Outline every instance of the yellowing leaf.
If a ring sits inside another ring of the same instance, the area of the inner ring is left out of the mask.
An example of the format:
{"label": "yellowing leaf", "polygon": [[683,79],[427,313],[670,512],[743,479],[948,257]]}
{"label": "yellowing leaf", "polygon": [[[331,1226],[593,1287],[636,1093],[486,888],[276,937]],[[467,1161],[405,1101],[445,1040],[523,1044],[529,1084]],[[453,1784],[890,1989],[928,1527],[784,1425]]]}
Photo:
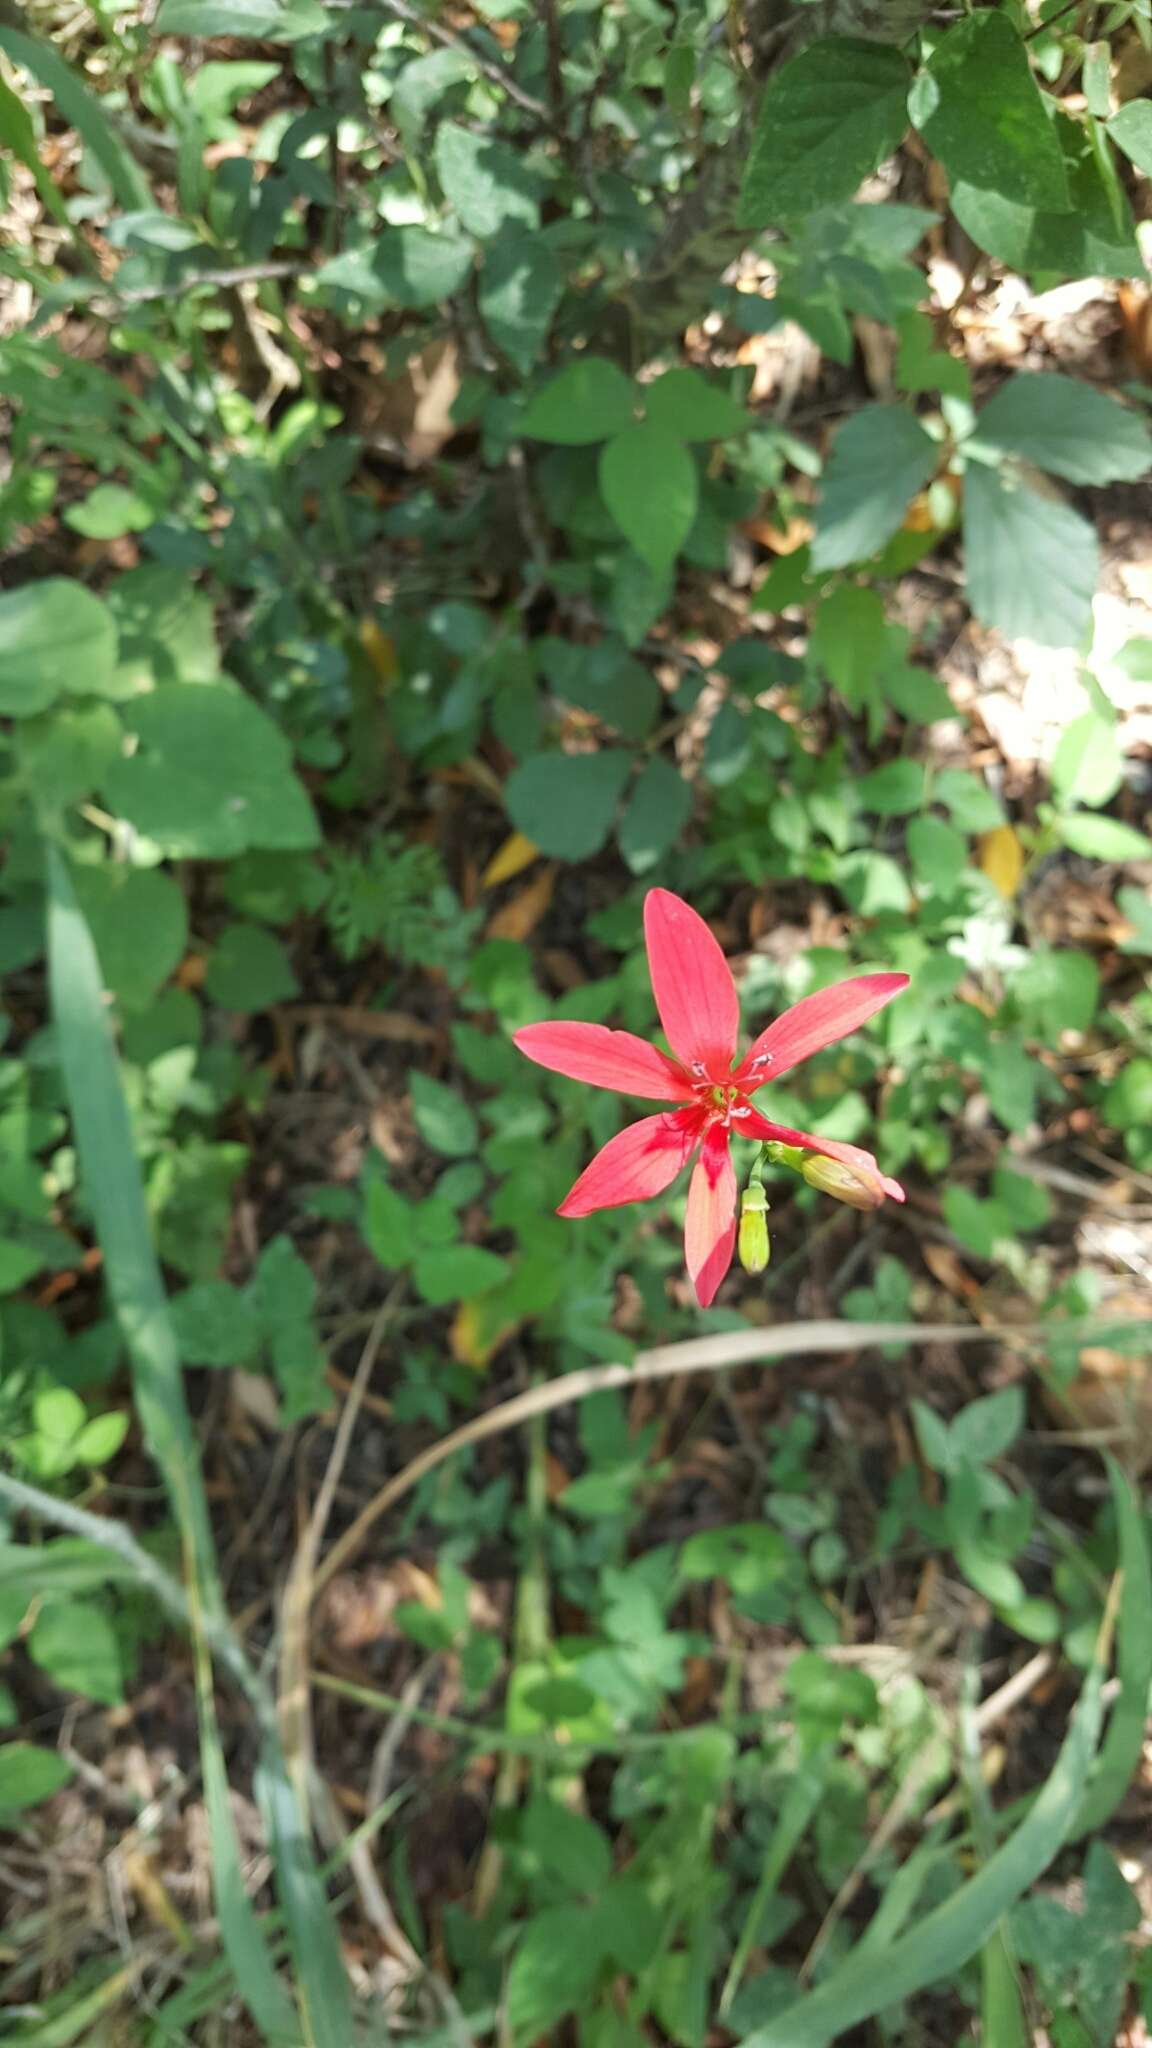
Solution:
{"label": "yellowing leaf", "polygon": [[398,665],[395,647],[392,640],[380,627],[374,618],[367,616],[360,621],[359,640],[369,663],[381,686],[389,686],[395,681],[398,674]]}
{"label": "yellowing leaf", "polygon": [[460,1304],[449,1330],[449,1348],[454,1361],[478,1371],[483,1371],[501,1346],[509,1340],[523,1322],[523,1316],[506,1319],[501,1326],[499,1304],[479,1298]]}
{"label": "yellowing leaf", "polygon": [[539,848],[525,835],[518,831],[511,834],[502,844],[487,865],[481,878],[481,886],[486,889],[495,887],[511,879],[521,872],[539,857]]}
{"label": "yellowing leaf", "polygon": [[1015,896],[1023,874],[1025,862],[1023,849],[1015,831],[1009,824],[996,827],[981,837],[979,844],[978,858],[980,868],[1000,894],[1008,900]]}

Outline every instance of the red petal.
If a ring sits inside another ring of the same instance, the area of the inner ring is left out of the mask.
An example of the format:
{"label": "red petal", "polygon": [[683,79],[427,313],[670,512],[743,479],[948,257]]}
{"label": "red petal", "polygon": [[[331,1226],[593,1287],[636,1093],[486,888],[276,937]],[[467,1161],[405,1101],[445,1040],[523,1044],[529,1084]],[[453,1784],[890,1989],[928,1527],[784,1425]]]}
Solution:
{"label": "red petal", "polygon": [[697,1111],[678,1111],[645,1118],[620,1132],[596,1154],[556,1212],[564,1217],[578,1217],[602,1209],[646,1199],[661,1193],[671,1184],[699,1140],[702,1119]]}
{"label": "red petal", "polygon": [[686,902],[664,889],[652,889],[645,898],[644,921],[651,980],[663,1027],[674,1052],[688,1065],[701,1064],[711,1079],[727,1080],[735,1052],[739,1020],[739,1000],[724,954],[705,922]]}
{"label": "red petal", "polygon": [[833,985],[804,998],[772,1022],[755,1040],[734,1078],[744,1089],[755,1089],[771,1081],[820,1050],[846,1037],[908,986],[909,976],[898,973],[880,973],[853,978]]}
{"label": "red petal", "polygon": [[736,1179],[730,1156],[728,1131],[718,1123],[708,1130],[690,1183],[685,1224],[685,1258],[701,1307],[709,1306],[730,1266],[735,1243]]}
{"label": "red petal", "polygon": [[513,1042],[528,1058],[545,1068],[579,1081],[643,1098],[666,1101],[689,1100],[693,1085],[681,1069],[660,1050],[628,1032],[582,1022],[558,1022],[527,1025],[513,1033]]}
{"label": "red petal", "polygon": [[852,1144],[826,1139],[769,1121],[753,1110],[752,1115],[740,1121],[740,1136],[774,1140],[813,1151],[844,1164],[866,1182],[894,1200],[905,1202],[905,1192],[899,1183],[882,1172],[873,1154]]}

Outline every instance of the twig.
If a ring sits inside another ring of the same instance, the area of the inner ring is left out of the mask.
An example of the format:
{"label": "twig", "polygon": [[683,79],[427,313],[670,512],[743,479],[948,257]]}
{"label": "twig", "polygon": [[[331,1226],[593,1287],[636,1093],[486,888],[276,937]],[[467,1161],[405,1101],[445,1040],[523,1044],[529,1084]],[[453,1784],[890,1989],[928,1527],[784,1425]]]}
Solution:
{"label": "twig", "polygon": [[682,1373],[724,1371],[777,1358],[834,1354],[892,1344],[1002,1341],[1016,1344],[1046,1333],[1050,1325],[969,1327],[946,1324],[858,1323],[846,1320],[828,1320],[719,1334],[639,1353],[632,1363],[586,1367],[529,1389],[472,1420],[423,1452],[386,1483],[339,1539],[313,1576],[314,1596],[348,1562],[374,1524],[430,1472],[461,1449],[501,1433],[522,1422],[598,1392],[676,1376]]}
{"label": "twig", "polygon": [[185,294],[201,286],[217,289],[230,289],[242,284],[288,279],[299,275],[312,267],[308,260],[272,259],[247,265],[223,266],[188,272],[164,283],[127,287],[120,290],[109,287],[92,296],[116,306],[166,299]]}
{"label": "twig", "polygon": [[284,1589],[281,1610],[281,1646],[279,1664],[279,1721],[287,1768],[293,1780],[302,1811],[307,1813],[307,1797],[312,1771],[312,1733],[311,1696],[308,1678],[308,1619],[313,1600],[317,1560],[363,1399],[402,1281],[393,1288],[379,1310],[366,1339],[347,1400],[340,1414],[325,1473],[306,1527],[297,1546]]}
{"label": "twig", "polygon": [[386,10],[401,20],[425,33],[429,38],[464,55],[481,73],[498,86],[517,104],[537,120],[550,127],[552,118],[549,108],[519,86],[503,67],[484,58],[464,36],[446,28],[423,14],[405,0],[382,0]]}

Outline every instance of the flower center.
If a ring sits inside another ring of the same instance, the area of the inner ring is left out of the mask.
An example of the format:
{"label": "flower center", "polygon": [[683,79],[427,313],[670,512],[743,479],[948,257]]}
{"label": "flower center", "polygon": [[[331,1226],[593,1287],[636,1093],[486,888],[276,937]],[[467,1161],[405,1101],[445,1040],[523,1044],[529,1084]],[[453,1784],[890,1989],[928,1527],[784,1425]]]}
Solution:
{"label": "flower center", "polygon": [[699,1105],[708,1112],[709,1125],[721,1124],[729,1129],[733,1120],[749,1116],[751,1112],[751,1105],[744,1101],[740,1090],[734,1085],[710,1084],[697,1090]]}

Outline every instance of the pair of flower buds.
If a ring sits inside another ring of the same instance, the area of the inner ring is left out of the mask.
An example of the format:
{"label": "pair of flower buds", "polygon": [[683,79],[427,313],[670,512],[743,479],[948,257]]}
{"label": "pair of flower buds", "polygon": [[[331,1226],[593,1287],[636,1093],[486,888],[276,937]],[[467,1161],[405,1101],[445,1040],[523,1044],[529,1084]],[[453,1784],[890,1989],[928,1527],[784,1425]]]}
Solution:
{"label": "pair of flower buds", "polygon": [[866,1211],[878,1207],[884,1196],[840,1162],[779,1142],[765,1143],[741,1196],[737,1238],[737,1255],[744,1272],[755,1275],[764,1271],[770,1260],[770,1243],[767,1224],[768,1203],[761,1176],[764,1162],[793,1169],[809,1185],[854,1208]]}

